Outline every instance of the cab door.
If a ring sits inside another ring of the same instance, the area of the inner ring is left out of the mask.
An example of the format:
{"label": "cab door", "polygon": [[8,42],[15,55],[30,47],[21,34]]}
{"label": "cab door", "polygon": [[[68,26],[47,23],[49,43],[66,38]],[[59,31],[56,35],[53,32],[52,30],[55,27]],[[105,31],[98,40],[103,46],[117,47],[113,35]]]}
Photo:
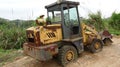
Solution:
{"label": "cab door", "polygon": [[63,31],[63,35],[65,39],[70,38],[72,38],[76,36],[80,36],[80,23],[78,13],[77,6],[73,7],[70,7],[66,9],[63,9],[64,18]]}

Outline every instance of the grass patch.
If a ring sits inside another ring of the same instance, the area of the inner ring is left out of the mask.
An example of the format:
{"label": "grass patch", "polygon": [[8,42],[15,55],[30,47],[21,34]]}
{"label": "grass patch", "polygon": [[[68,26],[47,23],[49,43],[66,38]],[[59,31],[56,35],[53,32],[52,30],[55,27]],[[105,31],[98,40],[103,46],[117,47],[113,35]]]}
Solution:
{"label": "grass patch", "polygon": [[23,53],[22,55],[21,49],[17,50],[16,49],[12,49],[8,50],[0,49],[0,67],[2,67],[5,63],[10,62],[11,62],[17,58],[18,57],[23,56]]}

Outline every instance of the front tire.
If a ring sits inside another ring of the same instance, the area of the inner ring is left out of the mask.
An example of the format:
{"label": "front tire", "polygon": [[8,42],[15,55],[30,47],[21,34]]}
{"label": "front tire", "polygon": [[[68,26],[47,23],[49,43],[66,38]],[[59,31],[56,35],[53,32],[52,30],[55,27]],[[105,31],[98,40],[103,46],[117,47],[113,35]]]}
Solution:
{"label": "front tire", "polygon": [[58,59],[59,58],[60,63],[62,66],[66,66],[67,63],[68,65],[68,63],[73,61],[77,59],[78,55],[76,48],[70,45],[66,45],[62,47],[59,49]]}
{"label": "front tire", "polygon": [[103,47],[103,45],[102,41],[98,39],[94,39],[91,45],[90,44],[90,49],[92,53],[96,53],[101,51]]}

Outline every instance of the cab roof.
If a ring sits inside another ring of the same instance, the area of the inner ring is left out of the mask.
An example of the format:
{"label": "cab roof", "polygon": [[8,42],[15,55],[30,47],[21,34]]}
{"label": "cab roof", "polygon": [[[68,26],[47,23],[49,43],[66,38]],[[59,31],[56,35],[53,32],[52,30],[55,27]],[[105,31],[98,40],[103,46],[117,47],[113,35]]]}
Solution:
{"label": "cab roof", "polygon": [[56,2],[49,5],[46,5],[45,7],[46,9],[59,5],[63,4],[72,5],[79,5],[79,2],[67,1],[63,1],[59,3]]}

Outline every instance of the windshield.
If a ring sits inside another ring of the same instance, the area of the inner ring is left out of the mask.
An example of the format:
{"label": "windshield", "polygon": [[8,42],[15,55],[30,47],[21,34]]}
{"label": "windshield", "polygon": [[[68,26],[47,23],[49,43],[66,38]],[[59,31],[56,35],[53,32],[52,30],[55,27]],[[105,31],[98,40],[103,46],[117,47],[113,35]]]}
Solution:
{"label": "windshield", "polygon": [[56,23],[61,21],[61,11],[50,11],[52,12],[48,12],[49,17],[48,15],[49,21],[51,21],[51,23]]}

